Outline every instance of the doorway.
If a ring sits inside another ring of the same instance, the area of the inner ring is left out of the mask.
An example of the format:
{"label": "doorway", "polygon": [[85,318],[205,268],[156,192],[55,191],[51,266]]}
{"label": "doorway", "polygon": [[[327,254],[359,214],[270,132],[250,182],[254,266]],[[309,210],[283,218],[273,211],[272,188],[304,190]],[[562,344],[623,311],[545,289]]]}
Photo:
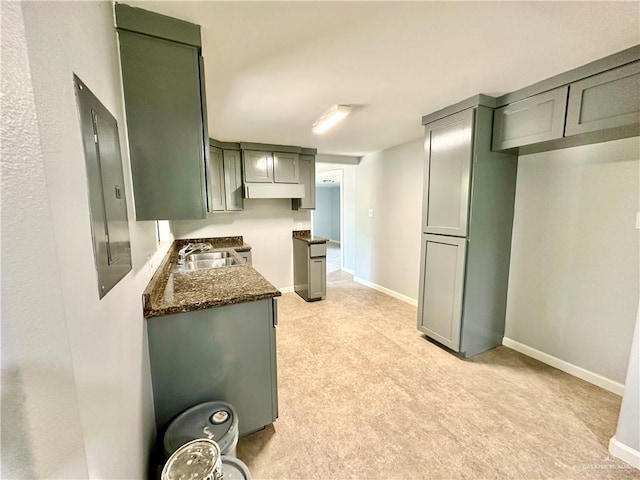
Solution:
{"label": "doorway", "polygon": [[316,171],[316,208],[312,215],[312,226],[314,235],[328,239],[327,248],[327,274],[343,269],[343,264],[342,240],[343,236],[343,216],[342,212],[343,206],[343,170],[336,170]]}

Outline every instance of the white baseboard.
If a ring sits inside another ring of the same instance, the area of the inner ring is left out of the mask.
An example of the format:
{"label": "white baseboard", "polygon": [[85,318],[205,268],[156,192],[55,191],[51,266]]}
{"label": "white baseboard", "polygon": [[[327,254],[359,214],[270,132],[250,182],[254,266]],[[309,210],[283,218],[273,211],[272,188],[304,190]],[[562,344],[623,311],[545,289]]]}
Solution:
{"label": "white baseboard", "polygon": [[279,291],[284,294],[287,293],[292,293],[295,291],[293,286],[288,286],[290,287],[284,287],[278,288]]}
{"label": "white baseboard", "polygon": [[617,440],[615,436],[610,439],[609,446],[609,452],[614,456],[627,463],[637,469],[640,469],[640,452],[624,444]]}
{"label": "white baseboard", "polygon": [[622,397],[624,389],[624,385],[571,363],[565,361],[541,351],[511,339],[507,337],[503,337],[503,345],[558,369],[598,386]]}
{"label": "white baseboard", "polygon": [[356,282],[386,294],[390,296],[400,300],[413,306],[417,306],[417,300],[412,299],[412,298],[394,291],[387,288],[361,278],[354,276],[353,280]]}
{"label": "white baseboard", "polygon": [[355,275],[355,274],[354,270],[346,268],[347,267],[342,267],[341,270],[351,275]]}

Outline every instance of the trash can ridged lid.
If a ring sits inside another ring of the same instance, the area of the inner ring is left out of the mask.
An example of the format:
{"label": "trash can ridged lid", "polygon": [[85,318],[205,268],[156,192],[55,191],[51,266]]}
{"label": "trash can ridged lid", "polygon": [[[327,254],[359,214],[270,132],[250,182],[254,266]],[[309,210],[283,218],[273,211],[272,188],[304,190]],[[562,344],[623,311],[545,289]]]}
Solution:
{"label": "trash can ridged lid", "polygon": [[182,446],[173,453],[162,470],[161,480],[221,480],[223,476],[221,456],[219,446],[213,441],[206,439],[196,439]]}
{"label": "trash can ridged lid", "polygon": [[238,418],[234,409],[229,403],[218,401],[211,401],[202,403],[189,408],[177,416],[169,425],[164,435],[163,444],[165,455],[169,456],[184,444],[192,440],[200,438],[207,438],[216,442],[220,448],[222,455],[227,455],[235,448],[238,438]]}
{"label": "trash can ridged lid", "polygon": [[223,476],[224,480],[251,480],[252,478],[251,474],[246,464],[237,458],[223,455],[222,458],[222,464]]}

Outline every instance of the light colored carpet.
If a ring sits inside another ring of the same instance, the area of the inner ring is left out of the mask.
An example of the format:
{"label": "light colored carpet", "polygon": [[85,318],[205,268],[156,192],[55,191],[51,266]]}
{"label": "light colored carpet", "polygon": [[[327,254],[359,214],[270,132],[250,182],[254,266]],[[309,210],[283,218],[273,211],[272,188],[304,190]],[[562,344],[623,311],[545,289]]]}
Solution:
{"label": "light colored carpet", "polygon": [[239,440],[238,455],[250,468],[255,479],[430,479],[523,479],[640,478],[640,472],[608,456],[607,445],[615,430],[621,398],[502,346],[469,360],[462,360],[429,342],[416,329],[416,308],[351,281],[351,276],[339,271],[330,273],[327,300],[308,304],[295,294],[286,294],[279,300],[278,351],[279,418],[273,425]]}
{"label": "light colored carpet", "polygon": [[332,273],[337,271],[341,269],[341,247],[339,243],[331,242],[327,242],[327,254],[326,258],[327,268],[327,273]]}

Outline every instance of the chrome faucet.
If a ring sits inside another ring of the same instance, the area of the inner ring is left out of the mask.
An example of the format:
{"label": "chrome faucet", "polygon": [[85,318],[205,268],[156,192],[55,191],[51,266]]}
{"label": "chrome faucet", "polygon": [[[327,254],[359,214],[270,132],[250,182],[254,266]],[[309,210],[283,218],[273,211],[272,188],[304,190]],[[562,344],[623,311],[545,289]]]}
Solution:
{"label": "chrome faucet", "polygon": [[200,251],[207,251],[212,249],[211,243],[189,243],[183,247],[179,250],[178,255],[177,265],[184,265],[186,258],[189,254],[194,253]]}

